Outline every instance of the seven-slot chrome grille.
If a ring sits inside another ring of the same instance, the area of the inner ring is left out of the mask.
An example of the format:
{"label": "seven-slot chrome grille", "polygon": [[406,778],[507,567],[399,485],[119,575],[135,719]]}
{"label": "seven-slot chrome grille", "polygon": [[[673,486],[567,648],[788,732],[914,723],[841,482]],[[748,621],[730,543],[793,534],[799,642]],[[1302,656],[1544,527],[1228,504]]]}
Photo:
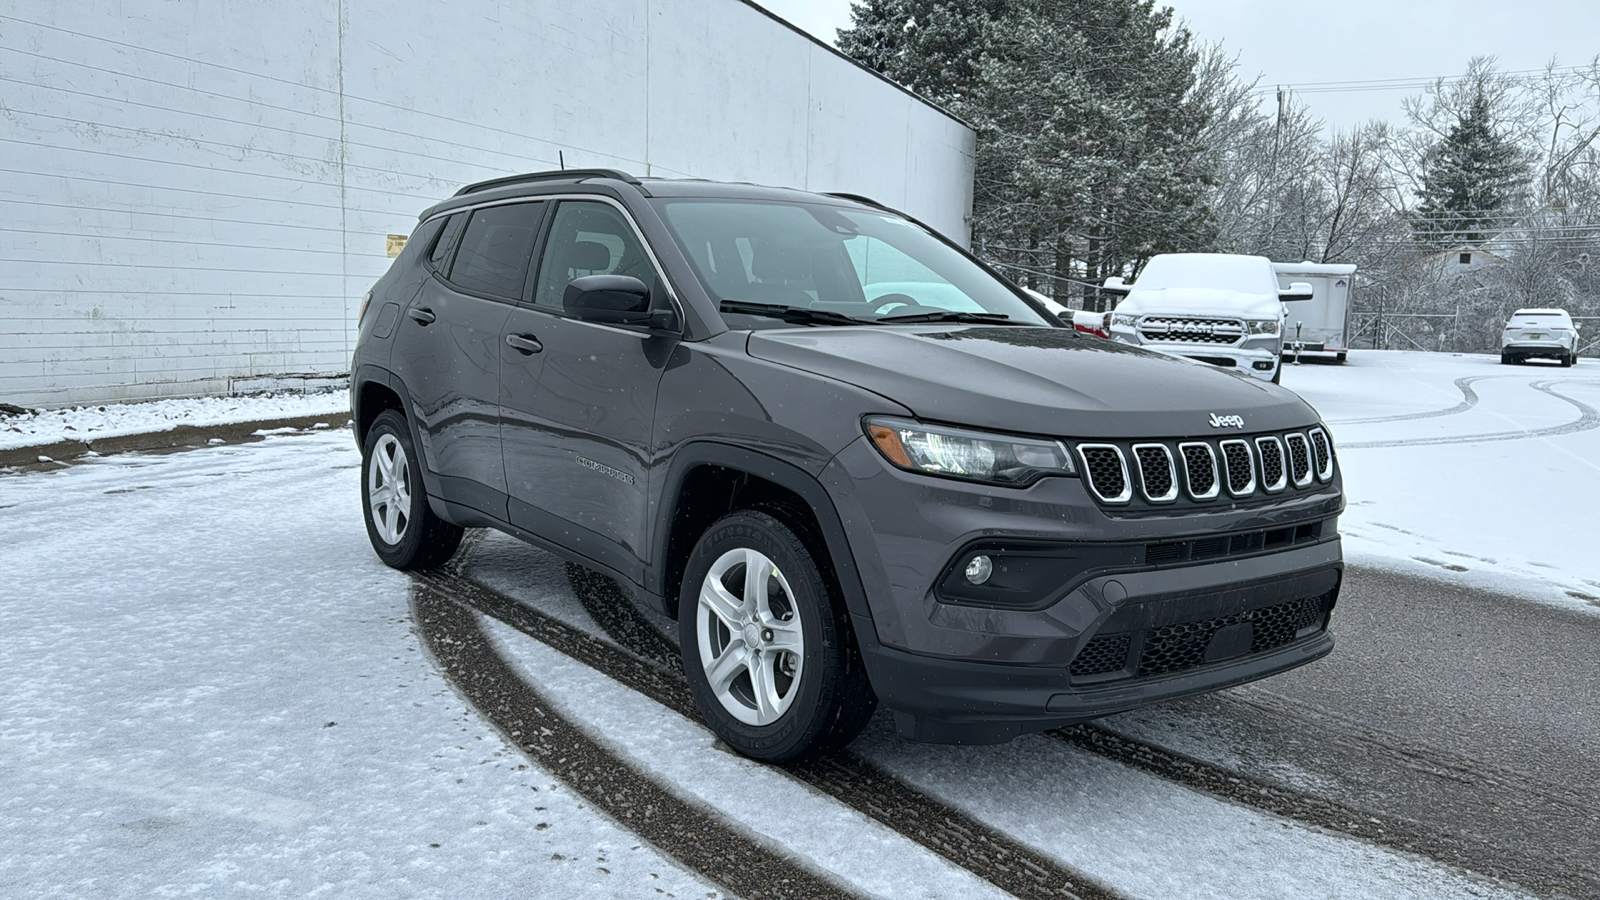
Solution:
{"label": "seven-slot chrome grille", "polygon": [[1183,499],[1202,502],[1222,498],[1240,500],[1320,487],[1334,480],[1335,460],[1331,440],[1322,427],[1285,433],[1184,441],[1149,441],[1125,444],[1108,442],[1077,444],[1081,476],[1095,498],[1108,505],[1123,505],[1138,502],[1162,506]]}

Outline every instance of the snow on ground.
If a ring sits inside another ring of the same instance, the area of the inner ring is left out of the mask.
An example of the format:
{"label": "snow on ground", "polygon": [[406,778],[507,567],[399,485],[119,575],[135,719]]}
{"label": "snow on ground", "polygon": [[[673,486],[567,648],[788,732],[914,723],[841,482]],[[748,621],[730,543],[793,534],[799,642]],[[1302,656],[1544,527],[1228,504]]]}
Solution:
{"label": "snow on ground", "polygon": [[0,477],[0,831],[0,897],[276,896],[297,898],[722,896],[719,890],[637,840],[504,743],[447,685],[411,630],[406,578],[382,566],[368,547],[359,509],[358,457],[349,431],[337,430],[162,456],[121,455],[58,471]]}
{"label": "snow on ground", "polygon": [[[996,747],[949,747],[908,743],[894,736],[886,713],[851,747],[924,791],[1074,868],[1134,897],[1228,897],[1237,900],[1275,900],[1286,897],[1400,898],[1477,898],[1526,896],[1476,876],[1235,806],[1036,735]],[[679,793],[723,809],[735,821],[848,881],[885,896],[982,896],[952,874],[939,876],[938,890],[918,890],[943,864],[842,806],[790,784],[775,773],[723,751],[708,730],[503,625],[490,631],[504,653],[545,696],[645,770],[655,772]],[[466,571],[474,578],[578,627],[595,630],[592,621],[568,595],[555,558],[506,536],[491,534],[473,552]]]}
{"label": "snow on ground", "polygon": [[20,415],[0,415],[0,450],[47,444],[65,440],[85,441],[100,438],[167,431],[181,425],[206,426],[330,414],[349,410],[349,393],[344,389],[301,393],[280,393],[243,396],[178,399],[133,403],[119,403],[35,411]]}
{"label": "snow on ground", "polygon": [[[407,617],[407,579],[379,565],[367,545],[359,514],[358,457],[342,429],[164,456],[111,456],[59,471],[0,477],[0,622],[0,896],[560,896],[719,896],[716,890],[596,812],[508,746],[452,692],[423,651]],[[895,740],[881,715],[857,749],[947,802],[1137,896],[1500,897],[1509,890],[1436,865],[1241,809],[1034,736],[1000,748],[925,747]],[[705,729],[508,629],[494,625],[492,636],[551,700],[679,794],[720,809],[736,824],[881,896],[984,896],[989,886],[820,794],[718,748]],[[474,572],[511,586],[527,601],[591,630],[549,555],[493,534],[474,551]]]}
{"label": "snow on ground", "polygon": [[1349,507],[1340,524],[1348,561],[1406,570],[1445,580],[1457,580],[1527,598],[1589,609],[1600,607],[1600,444],[1600,364],[1588,359],[1569,369],[1552,364],[1500,365],[1497,356],[1393,351],[1352,351],[1345,366],[1306,363],[1287,367],[1282,382],[1317,408],[1329,425],[1344,474]]}

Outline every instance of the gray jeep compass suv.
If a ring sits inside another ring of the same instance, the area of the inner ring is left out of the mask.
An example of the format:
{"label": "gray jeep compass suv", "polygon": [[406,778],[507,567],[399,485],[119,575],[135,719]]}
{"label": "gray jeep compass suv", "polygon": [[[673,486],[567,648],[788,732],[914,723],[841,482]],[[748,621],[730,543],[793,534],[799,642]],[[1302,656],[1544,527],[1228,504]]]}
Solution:
{"label": "gray jeep compass suv", "polygon": [[1337,519],[1344,502],[1332,444],[1316,413],[1286,389],[1196,363],[1078,334],[984,264],[917,222],[862,198],[587,170],[529,174],[471,185],[431,209],[363,307],[351,383],[368,532],[378,556],[401,570],[437,566],[454,553],[464,527],[498,528],[606,575],[679,622],[683,662],[703,718],[731,746],[757,759],[786,761],[848,743],[881,701],[913,740],[982,743],[1263,677],[1318,659],[1334,646],[1327,628],[1343,574]]}

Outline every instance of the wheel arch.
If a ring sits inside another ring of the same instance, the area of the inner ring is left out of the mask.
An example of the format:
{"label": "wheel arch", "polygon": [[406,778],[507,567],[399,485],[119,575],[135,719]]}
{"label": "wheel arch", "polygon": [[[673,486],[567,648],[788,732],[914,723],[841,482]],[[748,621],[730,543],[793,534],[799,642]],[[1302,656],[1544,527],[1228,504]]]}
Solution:
{"label": "wheel arch", "polygon": [[664,613],[675,618],[687,559],[697,539],[716,519],[737,509],[759,509],[771,513],[802,533],[800,538],[816,545],[829,578],[842,595],[850,614],[870,616],[855,559],[840,517],[826,489],[816,478],[797,466],[751,449],[709,442],[696,442],[680,448],[674,455],[659,503],[653,540],[656,564],[647,570],[647,591],[661,600]]}

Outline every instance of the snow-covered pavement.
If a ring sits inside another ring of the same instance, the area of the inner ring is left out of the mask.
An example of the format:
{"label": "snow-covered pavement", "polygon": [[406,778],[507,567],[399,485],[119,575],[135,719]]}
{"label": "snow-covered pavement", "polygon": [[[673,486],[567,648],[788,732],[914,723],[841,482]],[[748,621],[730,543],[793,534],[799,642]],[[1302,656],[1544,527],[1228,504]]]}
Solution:
{"label": "snow-covered pavement", "polygon": [[[409,580],[380,566],[367,547],[359,516],[356,451],[346,431],[267,438],[263,443],[156,457],[110,457],[59,471],[0,477],[0,621],[0,896],[560,896],[719,896],[718,889],[600,814],[509,745],[452,691],[423,649],[407,616]],[[949,806],[1133,897],[1511,897],[1518,893],[1466,873],[1238,807],[1035,736],[1000,748],[939,748],[900,743],[880,719],[857,746],[870,759]],[[994,888],[830,798],[719,749],[704,728],[517,633],[494,624],[493,639],[528,681],[637,769],[863,896],[967,897],[993,895]],[[592,630],[550,557],[507,538],[492,535],[471,552],[470,571],[533,605]]]}
{"label": "snow-covered pavement", "polygon": [[115,456],[61,471],[0,477],[0,859],[0,897],[317,896],[348,898],[544,896],[553,897],[706,897],[721,893],[592,809],[509,747],[457,697],[422,650],[407,615],[408,578],[383,567],[369,550],[359,511],[358,456],[348,431],[337,430],[158,457]]}
{"label": "snow-covered pavement", "polygon": [[1343,469],[1350,508],[1340,522],[1348,559],[1491,588],[1520,597],[1591,609],[1600,605],[1600,412],[1600,365],[1587,358],[1571,369],[1537,362],[1519,366],[1500,366],[1497,356],[1396,351],[1353,351],[1344,366],[1308,364],[1286,367],[1283,382],[1315,406],[1329,424]]}

